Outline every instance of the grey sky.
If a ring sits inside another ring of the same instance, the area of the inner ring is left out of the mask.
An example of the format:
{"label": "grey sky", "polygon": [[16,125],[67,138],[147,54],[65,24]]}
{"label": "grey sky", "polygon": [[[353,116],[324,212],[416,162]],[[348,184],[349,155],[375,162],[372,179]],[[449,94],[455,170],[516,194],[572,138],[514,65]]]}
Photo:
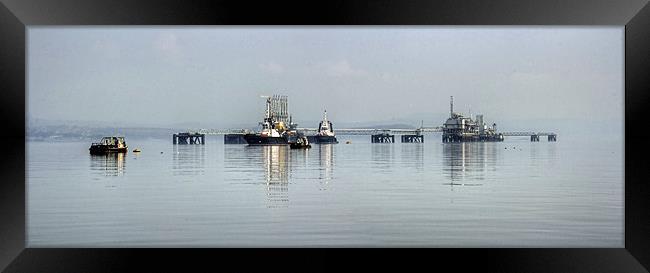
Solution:
{"label": "grey sky", "polygon": [[72,28],[30,27],[28,33],[28,114],[31,119],[124,121],[130,124],[160,125],[198,121],[210,127],[226,127],[232,124],[257,124],[263,112],[263,101],[259,96],[277,93],[289,95],[289,110],[302,127],[315,127],[302,122],[318,120],[325,108],[333,121],[344,121],[424,120],[425,124],[441,124],[448,111],[450,94],[455,97],[455,108],[461,112],[483,113],[488,121],[510,120],[561,119],[592,120],[596,117],[622,121],[623,103],[623,27],[617,27],[533,27],[465,27],[279,28],[218,27],[192,28],[120,28],[76,27]]}

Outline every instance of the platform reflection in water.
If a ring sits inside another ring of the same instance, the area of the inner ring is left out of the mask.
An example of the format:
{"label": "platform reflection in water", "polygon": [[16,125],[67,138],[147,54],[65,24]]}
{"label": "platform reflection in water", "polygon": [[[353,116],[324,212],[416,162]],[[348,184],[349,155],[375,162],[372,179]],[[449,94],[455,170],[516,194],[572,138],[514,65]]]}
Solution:
{"label": "platform reflection in water", "polygon": [[190,176],[203,175],[205,171],[205,157],[206,149],[204,145],[173,145],[172,155],[172,159],[173,163],[172,165],[173,175],[178,176]]}
{"label": "platform reflection in water", "polygon": [[476,180],[484,180],[487,172],[495,172],[497,163],[497,155],[496,151],[498,146],[493,143],[483,142],[459,142],[457,143],[446,143],[443,147],[443,171],[445,175],[451,182],[445,184],[450,185],[458,184],[465,185],[482,185],[481,183],[477,183]]}

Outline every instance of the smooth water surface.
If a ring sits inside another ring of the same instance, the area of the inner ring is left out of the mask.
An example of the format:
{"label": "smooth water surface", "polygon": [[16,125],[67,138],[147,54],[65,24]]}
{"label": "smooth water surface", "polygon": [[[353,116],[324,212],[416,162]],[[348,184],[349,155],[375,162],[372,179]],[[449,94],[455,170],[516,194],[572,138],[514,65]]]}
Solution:
{"label": "smooth water surface", "polygon": [[281,146],[252,147],[244,145],[223,145],[223,136],[206,136],[207,145],[172,145],[171,140],[126,139],[130,149],[140,148],[143,152],[109,156],[89,156],[87,142],[27,142],[27,227],[29,247],[62,246],[348,246],[571,247],[622,247],[624,242],[623,185],[623,147],[620,141],[558,138],[558,142],[531,142],[526,138],[511,137],[500,143],[441,143],[439,134],[425,135],[425,143],[370,144],[370,136],[338,136],[340,145],[314,145],[310,150],[293,150]]}

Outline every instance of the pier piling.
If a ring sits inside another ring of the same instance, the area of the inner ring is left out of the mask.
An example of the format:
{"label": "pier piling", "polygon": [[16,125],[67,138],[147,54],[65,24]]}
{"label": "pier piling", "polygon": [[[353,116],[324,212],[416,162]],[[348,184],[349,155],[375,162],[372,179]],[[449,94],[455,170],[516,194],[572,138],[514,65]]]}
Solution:
{"label": "pier piling", "polygon": [[371,135],[371,143],[394,143],[394,135],[386,134],[378,134],[374,135]]}
{"label": "pier piling", "polygon": [[423,143],[424,141],[424,136],[422,135],[402,135],[401,138],[401,142],[404,143]]}
{"label": "pier piling", "polygon": [[195,133],[180,133],[176,134],[173,134],[173,144],[199,144],[204,145],[205,143],[205,134]]}

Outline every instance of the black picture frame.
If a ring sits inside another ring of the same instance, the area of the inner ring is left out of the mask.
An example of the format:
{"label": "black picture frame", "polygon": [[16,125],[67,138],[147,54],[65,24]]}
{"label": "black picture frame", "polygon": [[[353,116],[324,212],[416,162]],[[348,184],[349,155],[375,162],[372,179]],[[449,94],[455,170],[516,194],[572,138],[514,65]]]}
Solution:
{"label": "black picture frame", "polygon": [[[533,1],[529,0],[511,1],[326,1],[311,2],[271,1],[256,3],[241,1],[151,1],[61,0],[57,1],[33,0],[0,0],[0,107],[2,155],[0,161],[0,266],[6,272],[111,272],[134,271],[169,271],[199,265],[212,271],[231,264],[250,272],[250,267],[283,269],[302,263],[308,266],[301,269],[332,267],[339,271],[353,268],[343,265],[347,262],[362,263],[364,270],[374,267],[385,269],[389,264],[403,271],[408,266],[418,265],[437,270],[451,265],[452,270],[470,269],[492,272],[645,272],[650,266],[650,215],[647,209],[650,198],[650,187],[646,180],[648,145],[644,145],[646,134],[638,132],[647,122],[647,108],[650,79],[650,5],[644,0],[626,1]],[[88,249],[26,248],[25,225],[25,159],[26,26],[63,25],[132,25],[140,25],[394,25],[612,25],[625,26],[625,248],[587,249],[561,248],[481,249],[428,249],[399,255],[401,260],[386,251],[349,249],[339,252],[316,250],[303,250],[171,249]]]}

